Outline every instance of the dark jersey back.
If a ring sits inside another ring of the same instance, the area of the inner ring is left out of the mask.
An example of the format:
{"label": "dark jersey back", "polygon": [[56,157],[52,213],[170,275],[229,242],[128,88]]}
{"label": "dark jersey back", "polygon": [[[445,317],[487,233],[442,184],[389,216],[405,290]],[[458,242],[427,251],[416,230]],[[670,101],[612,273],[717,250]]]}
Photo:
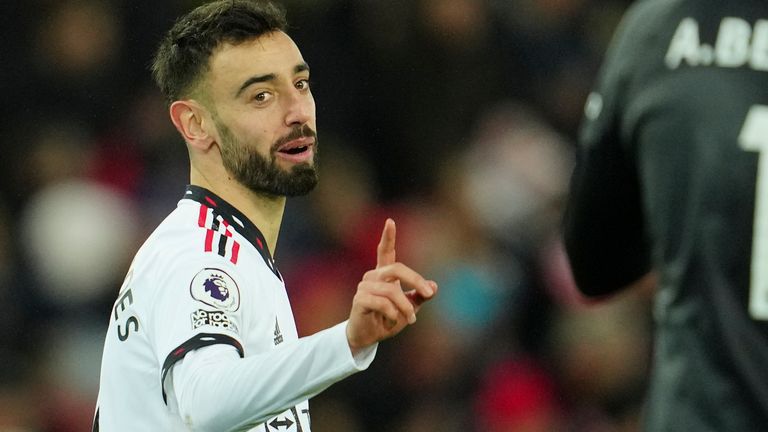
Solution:
{"label": "dark jersey back", "polygon": [[762,247],[768,255],[768,234],[761,231],[761,224],[768,226],[768,184],[760,188],[760,177],[768,183],[768,166],[760,173],[761,150],[768,150],[768,0],[651,0],[637,2],[624,18],[608,54],[596,89],[586,105],[577,166],[565,221],[565,241],[577,283],[585,292],[604,295],[632,282],[653,267],[658,273],[659,285],[655,303],[656,339],[654,365],[645,429],[651,431],[768,431],[768,281],[761,280],[763,271],[768,271],[768,256],[759,259]]}

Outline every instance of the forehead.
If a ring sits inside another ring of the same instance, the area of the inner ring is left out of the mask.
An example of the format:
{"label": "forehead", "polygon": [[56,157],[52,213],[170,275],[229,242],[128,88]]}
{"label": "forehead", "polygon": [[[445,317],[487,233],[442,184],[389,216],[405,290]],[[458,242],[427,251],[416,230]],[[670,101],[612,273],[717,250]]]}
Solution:
{"label": "forehead", "polygon": [[254,76],[273,74],[277,76],[292,76],[296,66],[304,62],[300,51],[292,39],[286,33],[275,31],[259,37],[236,44],[225,43],[218,47],[211,56],[207,80],[214,94],[236,91],[244,81]]}

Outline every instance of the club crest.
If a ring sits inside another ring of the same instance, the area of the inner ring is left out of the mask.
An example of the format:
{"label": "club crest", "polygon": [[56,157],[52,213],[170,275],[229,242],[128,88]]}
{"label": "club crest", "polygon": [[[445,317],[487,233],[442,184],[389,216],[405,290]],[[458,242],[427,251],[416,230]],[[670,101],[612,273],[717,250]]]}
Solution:
{"label": "club crest", "polygon": [[233,312],[239,308],[240,298],[239,288],[233,278],[222,270],[214,268],[205,268],[194,277],[190,286],[190,293],[194,299],[212,307],[222,310]]}

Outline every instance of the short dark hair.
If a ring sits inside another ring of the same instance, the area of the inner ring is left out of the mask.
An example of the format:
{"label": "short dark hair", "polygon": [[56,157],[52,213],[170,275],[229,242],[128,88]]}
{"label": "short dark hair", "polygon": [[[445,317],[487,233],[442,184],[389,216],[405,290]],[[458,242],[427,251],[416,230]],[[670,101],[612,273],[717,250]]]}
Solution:
{"label": "short dark hair", "polygon": [[268,0],[218,0],[198,7],[187,14],[179,18],[163,39],[155,55],[151,68],[153,78],[169,103],[186,96],[192,91],[199,78],[208,70],[210,57],[218,46],[223,43],[237,44],[276,31],[285,31],[287,27],[284,8]]}

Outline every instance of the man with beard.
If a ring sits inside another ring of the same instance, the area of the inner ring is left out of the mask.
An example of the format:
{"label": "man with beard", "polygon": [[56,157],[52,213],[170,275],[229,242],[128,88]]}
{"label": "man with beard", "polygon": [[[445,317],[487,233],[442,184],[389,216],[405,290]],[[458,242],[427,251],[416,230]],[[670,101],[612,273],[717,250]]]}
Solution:
{"label": "man with beard", "polygon": [[308,337],[298,338],[283,280],[272,258],[287,197],[306,194],[317,184],[314,161],[318,146],[315,131],[315,105],[309,85],[309,68],[291,38],[285,34],[284,12],[271,3],[230,0],[205,4],[179,19],[161,43],[152,66],[155,80],[168,98],[171,120],[186,142],[190,156],[191,182],[177,208],[163,221],[137,253],[115,303],[106,337],[94,430],[115,431],[193,430],[198,431],[265,430],[310,431],[308,398],[349,375],[369,367],[379,341],[398,334],[406,325],[414,323],[420,304],[435,294],[437,286],[395,259],[395,225],[388,219],[379,245],[377,266],[362,276],[347,321]]}

